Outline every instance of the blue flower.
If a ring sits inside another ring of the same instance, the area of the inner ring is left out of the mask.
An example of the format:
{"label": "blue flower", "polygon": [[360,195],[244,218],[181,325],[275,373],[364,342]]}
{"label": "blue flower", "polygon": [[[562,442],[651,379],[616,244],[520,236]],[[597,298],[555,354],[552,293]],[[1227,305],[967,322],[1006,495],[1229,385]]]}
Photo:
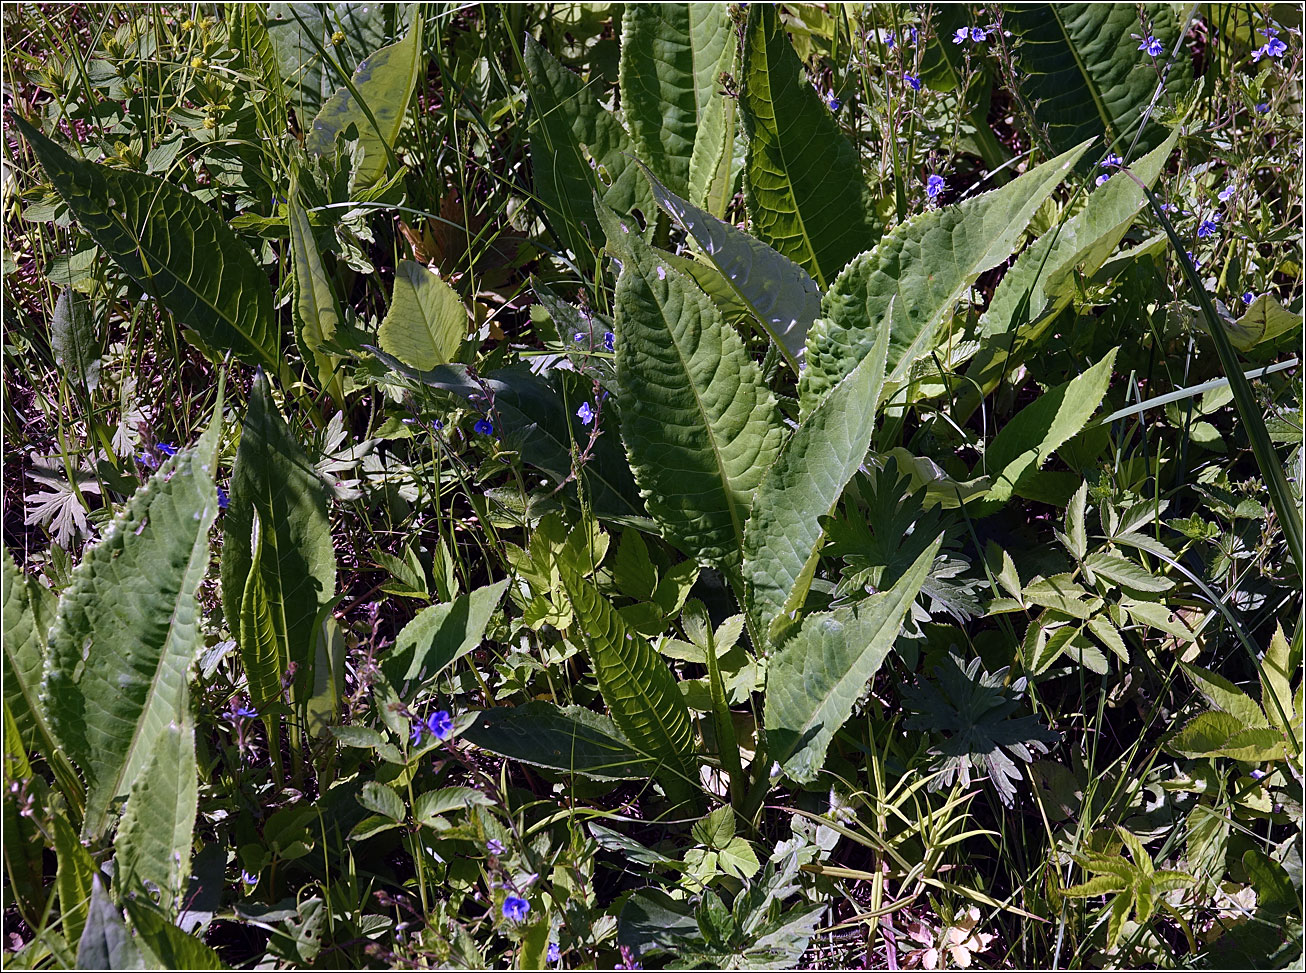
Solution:
{"label": "blue flower", "polygon": [[481,419],[476,421],[473,428],[476,433],[489,436],[493,434],[493,425],[488,419]]}
{"label": "blue flower", "polygon": [[1143,39],[1137,49],[1144,51],[1151,57],[1156,57],[1161,56],[1164,52],[1164,47],[1161,41],[1156,38],[1152,35],[1149,35]]}
{"label": "blue flower", "polygon": [[256,718],[258,714],[256,710],[250,706],[245,704],[232,707],[231,713],[232,719],[239,719]]}
{"label": "blue flower", "polygon": [[420,745],[422,740],[425,728],[422,721],[419,719],[414,721],[411,732],[410,744],[414,746]]}
{"label": "blue flower", "polygon": [[886,40],[887,46],[889,50],[893,50],[895,46],[895,35],[891,32],[889,32]]}
{"label": "blue flower", "polygon": [[583,343],[586,337],[583,332],[576,332],[573,336],[573,341],[576,343]]}
{"label": "blue flower", "polygon": [[514,922],[522,921],[530,911],[530,904],[523,898],[514,895],[510,895],[505,898],[502,908],[502,913],[504,917]]}
{"label": "blue flower", "polygon": [[909,28],[909,32],[910,38],[912,45],[916,45],[918,38],[918,33],[917,28],[913,26]]}
{"label": "blue flower", "polygon": [[1263,48],[1265,54],[1272,58],[1278,58],[1287,51],[1287,44],[1278,38],[1272,38]]}
{"label": "blue flower", "polygon": [[1257,113],[1264,114],[1268,113],[1270,107],[1269,103],[1259,103],[1255,105],[1255,110]]}
{"label": "blue flower", "polygon": [[615,340],[615,336],[613,332],[609,331],[605,331],[603,337],[605,349],[610,352],[614,351]]}
{"label": "blue flower", "polygon": [[914,75],[905,73],[903,76],[909,87],[916,91],[921,91],[921,82],[919,77]]}
{"label": "blue flower", "polygon": [[227,509],[229,505],[229,498],[227,493],[221,486],[217,486],[217,497],[219,509]]}
{"label": "blue flower", "polygon": [[242,869],[241,876],[243,882],[248,885],[257,885],[258,881],[258,877],[257,873],[252,873],[246,870]]}
{"label": "blue flower", "polygon": [[429,733],[441,741],[447,740],[453,733],[453,722],[448,711],[438,710],[430,715],[426,722],[426,728]]}
{"label": "blue flower", "polygon": [[985,41],[987,36],[986,32],[984,29],[977,27],[972,27],[970,31],[970,37],[973,42],[980,43]]}
{"label": "blue flower", "polygon": [[1111,153],[1099,164],[1103,168],[1121,167],[1122,163],[1122,158],[1117,154]]}
{"label": "blue flower", "polygon": [[1258,29],[1258,32],[1264,36],[1271,38],[1278,37],[1279,33],[1278,29],[1272,26],[1266,26],[1266,27]]}
{"label": "blue flower", "polygon": [[1095,181],[1095,185],[1100,186],[1107,182],[1110,178],[1110,174],[1104,173],[1097,177]]}
{"label": "blue flower", "polygon": [[841,102],[835,97],[834,93],[828,93],[824,101],[831,112],[838,112],[841,106]]}
{"label": "blue flower", "polygon": [[588,426],[593,420],[594,414],[589,402],[583,402],[576,413],[584,426]]}
{"label": "blue flower", "polygon": [[1199,225],[1197,232],[1198,238],[1206,238],[1211,236],[1218,232],[1218,225],[1220,221],[1219,214],[1212,214],[1211,218],[1202,221]]}
{"label": "blue flower", "polygon": [[433,421],[433,429],[438,432],[442,430],[444,426],[443,421],[438,419]]}
{"label": "blue flower", "polygon": [[489,854],[497,856],[503,854],[505,849],[503,844],[500,840],[491,838],[487,842],[486,849]]}
{"label": "blue flower", "polygon": [[927,196],[931,199],[935,199],[946,187],[946,183],[942,176],[936,174],[932,174],[927,177],[926,186]]}
{"label": "blue flower", "polygon": [[962,44],[969,38],[969,31],[966,27],[961,27],[954,32],[953,39],[953,44]]}
{"label": "blue flower", "polygon": [[1201,266],[1201,258],[1197,256],[1191,251],[1187,251],[1186,254],[1192,265],[1196,268]]}
{"label": "blue flower", "polygon": [[1223,202],[1228,200],[1236,194],[1236,186],[1231,184],[1218,193],[1218,198]]}
{"label": "blue flower", "polygon": [[546,957],[547,962],[555,963],[560,961],[560,949],[558,943],[550,943],[548,946]]}
{"label": "blue flower", "polygon": [[1241,299],[1245,306],[1252,304],[1255,298],[1253,292],[1248,291],[1241,294]]}
{"label": "blue flower", "polygon": [[155,446],[159,451],[165,455],[170,457],[175,455],[177,451],[175,446],[169,443],[160,442]]}

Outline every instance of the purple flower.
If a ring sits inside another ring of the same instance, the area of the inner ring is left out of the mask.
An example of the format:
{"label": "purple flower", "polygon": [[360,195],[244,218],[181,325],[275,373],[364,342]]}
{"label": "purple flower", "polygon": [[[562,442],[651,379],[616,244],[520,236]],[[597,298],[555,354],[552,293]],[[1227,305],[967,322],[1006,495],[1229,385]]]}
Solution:
{"label": "purple flower", "polygon": [[985,41],[987,36],[984,29],[977,27],[972,27],[970,31],[970,37],[973,42],[980,43]]}
{"label": "purple flower", "polygon": [[1255,106],[1255,110],[1257,113],[1264,114],[1268,113],[1270,107],[1269,103],[1260,103]]}
{"label": "purple flower", "polygon": [[603,337],[605,349],[610,352],[614,351],[615,339],[614,333],[610,331],[605,331]]}
{"label": "purple flower", "polygon": [[229,498],[227,493],[221,486],[217,486],[217,497],[219,509],[226,510],[229,505]]}
{"label": "purple flower", "polygon": [[500,840],[491,838],[487,843],[486,849],[489,854],[497,856],[502,855],[505,849],[503,844]]}
{"label": "purple flower", "polygon": [[576,332],[573,336],[573,341],[576,343],[580,343],[584,342],[585,338],[585,334],[581,332]]}
{"label": "purple flower", "polygon": [[593,420],[594,414],[589,402],[583,402],[576,413],[584,426],[589,426]]}
{"label": "purple flower", "polygon": [[1117,154],[1111,153],[1099,164],[1103,168],[1121,167],[1122,163],[1122,158]]}
{"label": "purple flower", "polygon": [[1228,200],[1236,194],[1236,185],[1229,185],[1218,193],[1218,198],[1223,202]]}
{"label": "purple flower", "polygon": [[1107,182],[1110,178],[1110,174],[1104,173],[1097,177],[1095,181],[1095,185],[1100,186]]}
{"label": "purple flower", "polygon": [[258,877],[257,873],[252,873],[246,870],[242,869],[241,878],[244,883],[248,885],[257,885],[258,881]]}
{"label": "purple flower", "polygon": [[1206,238],[1211,236],[1218,232],[1218,225],[1220,221],[1219,214],[1212,214],[1211,218],[1202,221],[1199,225],[1197,233],[1198,238]]}
{"label": "purple flower", "polygon": [[1278,29],[1272,26],[1266,26],[1266,27],[1258,29],[1258,33],[1270,38],[1278,37],[1279,33]]}
{"label": "purple flower", "polygon": [[411,732],[410,745],[415,746],[420,745],[425,731],[425,727],[422,721],[419,719],[414,721]]}
{"label": "purple flower", "polygon": [[1192,251],[1187,251],[1186,254],[1194,268],[1201,267],[1201,261],[1200,257],[1195,255]]}
{"label": "purple flower", "polygon": [[969,38],[969,32],[967,28],[962,27],[957,29],[954,33],[953,38],[953,44],[962,44]]}
{"label": "purple flower", "polygon": [[523,898],[514,895],[510,895],[505,898],[502,908],[502,913],[504,917],[514,922],[522,921],[530,911],[530,904]]}
{"label": "purple flower", "polygon": [[151,454],[146,451],[137,455],[137,460],[143,465],[150,469],[157,469],[158,465],[157,459]]}
{"label": "purple flower", "polygon": [[429,733],[441,741],[447,740],[453,734],[453,724],[449,711],[439,710],[430,715],[426,722],[426,728]]}
{"label": "purple flower", "polygon": [[895,46],[895,35],[890,31],[887,36],[886,43],[889,50],[893,50]]}
{"label": "purple flower", "polygon": [[942,176],[936,174],[932,174],[928,176],[926,183],[926,189],[927,195],[930,199],[934,199],[941,194],[946,187],[945,181]]}
{"label": "purple flower", "polygon": [[914,75],[905,73],[903,76],[905,81],[909,87],[916,91],[921,91],[921,82],[919,77]]}
{"label": "purple flower", "polygon": [[235,705],[233,701],[233,706],[231,710],[231,717],[235,720],[240,719],[257,718],[257,710],[246,704]]}
{"label": "purple flower", "polygon": [[1262,49],[1266,55],[1272,58],[1278,58],[1284,54],[1287,50],[1287,44],[1278,38],[1272,38]]}
{"label": "purple flower", "polygon": [[841,106],[841,102],[835,96],[832,92],[825,97],[825,103],[831,112],[838,112]]}
{"label": "purple flower", "polygon": [[916,45],[918,38],[918,30],[914,26],[909,28],[909,33],[911,42],[913,46]]}
{"label": "purple flower", "polygon": [[433,429],[438,432],[442,430],[444,426],[443,421],[438,419],[433,421]]}
{"label": "purple flower", "polygon": [[547,962],[556,963],[560,961],[560,949],[558,943],[550,943],[548,946],[546,957]]}
{"label": "purple flower", "polygon": [[165,455],[170,457],[175,455],[177,451],[175,446],[169,443],[161,442],[156,445],[156,448]]}
{"label": "purple flower", "polygon": [[488,419],[480,419],[475,422],[473,429],[476,433],[488,436],[493,434],[493,425]]}
{"label": "purple flower", "polygon": [[1164,48],[1162,42],[1150,34],[1143,39],[1137,49],[1144,51],[1151,57],[1160,57],[1164,52]]}
{"label": "purple flower", "polygon": [[1241,299],[1244,305],[1250,305],[1255,299],[1253,292],[1248,291],[1241,294]]}

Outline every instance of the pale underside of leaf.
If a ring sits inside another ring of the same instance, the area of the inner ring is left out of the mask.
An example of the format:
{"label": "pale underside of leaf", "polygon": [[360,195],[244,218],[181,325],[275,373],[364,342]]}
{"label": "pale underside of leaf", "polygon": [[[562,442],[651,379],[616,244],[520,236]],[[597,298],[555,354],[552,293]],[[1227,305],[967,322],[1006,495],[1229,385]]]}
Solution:
{"label": "pale underside of leaf", "polygon": [[386,351],[416,369],[427,370],[452,361],[468,331],[467,311],[457,293],[435,272],[415,262],[403,260],[396,269],[392,302],[378,333],[379,344]]}

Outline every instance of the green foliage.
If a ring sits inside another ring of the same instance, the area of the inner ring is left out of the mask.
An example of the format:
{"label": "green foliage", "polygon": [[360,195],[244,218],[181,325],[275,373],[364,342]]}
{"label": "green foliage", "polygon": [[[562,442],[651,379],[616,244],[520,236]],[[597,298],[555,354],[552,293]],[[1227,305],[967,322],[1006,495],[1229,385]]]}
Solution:
{"label": "green foliage", "polygon": [[378,332],[378,342],[380,347],[406,364],[420,370],[430,370],[437,365],[452,362],[468,329],[467,312],[455,291],[434,272],[412,261],[400,261],[396,268],[394,290],[390,306]]}
{"label": "green foliage", "polygon": [[343,401],[342,385],[337,373],[338,359],[322,347],[334,339],[343,324],[342,314],[330,280],[327,276],[313,232],[310,219],[303,207],[296,187],[292,187],[287,207],[292,267],[294,276],[296,333],[301,353],[305,359],[315,362],[319,386],[324,390],[329,389],[338,403]]}
{"label": "green foliage", "polygon": [[486,710],[479,714],[476,722],[464,732],[464,738],[481,748],[532,765],[604,779],[647,778],[657,765],[650,757],[633,748],[611,719],[579,707],[559,707],[541,700],[519,706]]}

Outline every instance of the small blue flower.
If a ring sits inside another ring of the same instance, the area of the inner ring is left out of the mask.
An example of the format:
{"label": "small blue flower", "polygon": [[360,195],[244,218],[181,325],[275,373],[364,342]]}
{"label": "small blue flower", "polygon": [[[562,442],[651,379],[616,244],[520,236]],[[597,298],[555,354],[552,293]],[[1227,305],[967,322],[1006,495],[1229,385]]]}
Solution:
{"label": "small blue flower", "polygon": [[926,189],[927,195],[930,199],[934,199],[941,194],[946,187],[945,181],[942,176],[936,174],[932,174],[928,176],[926,183]]}
{"label": "small blue flower", "polygon": [[583,402],[578,410],[576,414],[584,426],[589,426],[593,420],[594,414],[589,402]]}
{"label": "small blue flower", "polygon": [[489,436],[493,434],[493,425],[488,419],[481,419],[476,421],[473,428],[476,433]]}
{"label": "small blue flower", "polygon": [[968,39],[970,31],[965,27],[961,27],[954,32],[953,39],[953,44],[962,44]]}
{"label": "small blue flower", "polygon": [[916,91],[920,91],[922,86],[919,77],[914,75],[905,73],[903,76],[905,81],[909,87]]}
{"label": "small blue flower", "polygon": [[1218,193],[1218,197],[1222,202],[1227,201],[1235,195],[1236,191],[1236,186],[1231,184]]}
{"label": "small blue flower", "polygon": [[137,459],[140,463],[150,469],[157,469],[158,465],[157,459],[151,454],[146,452],[138,454]]}
{"label": "small blue flower", "polygon": [[615,341],[615,336],[613,332],[609,331],[605,331],[603,337],[605,349],[610,352],[614,351]]}
{"label": "small blue flower", "polygon": [[1196,268],[1201,266],[1201,258],[1197,256],[1191,251],[1187,251],[1186,254],[1192,265]]}
{"label": "small blue flower", "polygon": [[1110,178],[1110,174],[1104,173],[1097,177],[1095,181],[1095,185],[1100,186],[1107,182]]}
{"label": "small blue flower", "polygon": [[441,741],[447,740],[453,733],[453,722],[448,711],[438,710],[430,715],[426,722],[426,728],[429,733]]}
{"label": "small blue flower", "polygon": [[219,509],[226,510],[229,505],[229,498],[227,493],[221,486],[217,486],[217,497]]}
{"label": "small blue flower", "polygon": [[1255,105],[1255,111],[1261,114],[1265,114],[1269,112],[1270,106],[1268,102],[1266,103],[1259,103]]}
{"label": "small blue flower", "polygon": [[1117,154],[1111,153],[1099,164],[1103,168],[1121,167],[1122,163],[1122,158]]}
{"label": "small blue flower", "polygon": [[438,432],[442,430],[444,427],[443,421],[438,419],[433,421],[433,429]]}
{"label": "small blue flower", "polygon": [[1255,298],[1253,292],[1248,291],[1241,294],[1241,299],[1245,306],[1252,304]]}
{"label": "small blue flower", "polygon": [[530,904],[524,899],[515,895],[510,895],[505,898],[502,908],[502,913],[504,917],[514,922],[522,921],[530,911]]}
{"label": "small blue flower", "polygon": [[248,885],[257,885],[258,881],[258,875],[247,870],[242,869],[241,878],[244,883]]}
{"label": "small blue flower", "polygon": [[498,856],[503,854],[505,849],[503,844],[500,840],[492,838],[488,840],[486,847],[487,852],[491,855]]}
{"label": "small blue flower", "polygon": [[1272,58],[1278,58],[1284,54],[1287,50],[1287,44],[1278,38],[1272,38],[1263,48],[1265,54]]}
{"label": "small blue flower", "polygon": [[1198,238],[1206,238],[1211,236],[1218,232],[1218,225],[1220,221],[1219,214],[1212,214],[1211,218],[1203,220],[1199,225],[1197,232]]}
{"label": "small blue flower", "polygon": [[1164,47],[1161,41],[1156,38],[1152,35],[1148,35],[1140,44],[1137,49],[1144,51],[1151,57],[1160,57],[1164,52]]}
{"label": "small blue flower", "polygon": [[895,35],[890,31],[887,36],[886,43],[889,50],[893,50],[895,46]]}
{"label": "small blue flower", "polygon": [[580,343],[584,342],[586,337],[583,332],[576,332],[573,336],[573,341],[576,343]]}
{"label": "small blue flower", "polygon": [[985,42],[987,35],[985,29],[974,27],[970,29],[970,38],[973,42],[978,43]]}
{"label": "small blue flower", "polygon": [[411,732],[410,743],[413,747],[420,745],[425,731],[425,727],[422,721],[419,719],[414,721]]}
{"label": "small blue flower", "polygon": [[913,46],[916,45],[918,38],[918,30],[914,26],[909,28],[910,40]]}
{"label": "small blue flower", "polygon": [[841,107],[841,102],[835,97],[834,93],[828,93],[825,99],[825,103],[831,112],[838,112]]}
{"label": "small blue flower", "polygon": [[1279,33],[1278,29],[1272,26],[1266,26],[1266,27],[1258,29],[1258,32],[1264,36],[1271,38],[1278,37]]}
{"label": "small blue flower", "polygon": [[556,963],[560,961],[560,949],[558,943],[550,943],[548,946],[546,957],[547,962]]}
{"label": "small blue flower", "polygon": [[159,451],[165,455],[170,457],[175,455],[177,451],[175,446],[169,443],[160,442],[155,446]]}
{"label": "small blue flower", "polygon": [[256,710],[249,705],[243,704],[234,708],[230,711],[233,719],[241,719],[256,718],[258,714]]}

